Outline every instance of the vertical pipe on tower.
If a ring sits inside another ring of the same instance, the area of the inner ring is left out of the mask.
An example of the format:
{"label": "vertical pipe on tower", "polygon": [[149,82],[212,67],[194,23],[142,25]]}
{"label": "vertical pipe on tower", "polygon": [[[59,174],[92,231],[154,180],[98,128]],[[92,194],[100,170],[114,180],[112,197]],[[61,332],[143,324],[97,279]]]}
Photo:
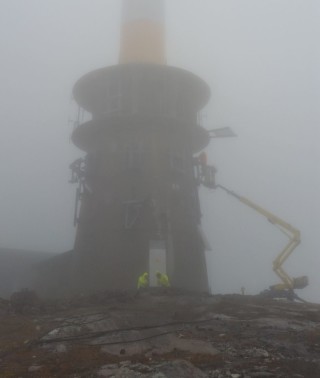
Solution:
{"label": "vertical pipe on tower", "polygon": [[121,38],[120,53],[119,60],[120,64],[131,63],[143,63],[166,64],[165,39],[165,9],[164,0],[123,0],[122,17]]}

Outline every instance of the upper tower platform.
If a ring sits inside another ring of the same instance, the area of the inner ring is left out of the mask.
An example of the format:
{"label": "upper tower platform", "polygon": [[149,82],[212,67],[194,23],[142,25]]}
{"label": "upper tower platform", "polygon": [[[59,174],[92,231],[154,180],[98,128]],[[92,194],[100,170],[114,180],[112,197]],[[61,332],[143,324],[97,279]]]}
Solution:
{"label": "upper tower platform", "polygon": [[208,132],[197,124],[197,115],[210,99],[210,88],[202,79],[192,73],[185,70],[167,65],[165,39],[165,0],[123,0],[122,5],[119,64],[114,66],[102,68],[88,73],[78,80],[73,89],[74,98],[81,107],[92,114],[92,121],[84,125],[80,125],[73,133],[72,140],[80,148],[89,151],[88,144],[95,145],[92,141],[107,135],[112,130],[118,130],[135,127],[135,122],[152,130],[150,120],[161,119],[157,128],[166,132],[164,125],[169,124],[174,132],[189,133],[191,149],[194,154],[207,146],[210,140]]}

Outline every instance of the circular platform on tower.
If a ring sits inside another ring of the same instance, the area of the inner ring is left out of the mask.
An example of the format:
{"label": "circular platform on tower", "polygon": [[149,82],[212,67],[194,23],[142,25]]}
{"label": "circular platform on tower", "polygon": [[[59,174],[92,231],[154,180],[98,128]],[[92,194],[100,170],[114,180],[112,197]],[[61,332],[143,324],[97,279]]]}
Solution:
{"label": "circular platform on tower", "polygon": [[205,106],[210,97],[210,88],[204,81],[192,73],[182,69],[168,66],[152,64],[123,64],[96,70],[85,75],[76,83],[73,90],[74,98],[81,107],[99,118],[115,113],[128,114],[144,114],[152,116],[159,115],[180,119],[187,119],[193,116]]}
{"label": "circular platform on tower", "polygon": [[72,134],[72,141],[77,147],[87,152],[92,152],[96,151],[98,146],[103,145],[107,139],[112,140],[117,137],[122,133],[134,133],[144,132],[146,125],[153,127],[164,134],[174,136],[175,134],[179,135],[187,130],[190,137],[190,145],[192,153],[196,153],[204,149],[210,142],[209,132],[199,125],[187,125],[176,122],[172,122],[172,120],[160,118],[154,119],[142,118],[138,116],[122,117],[111,117],[106,119],[89,121],[77,127]]}

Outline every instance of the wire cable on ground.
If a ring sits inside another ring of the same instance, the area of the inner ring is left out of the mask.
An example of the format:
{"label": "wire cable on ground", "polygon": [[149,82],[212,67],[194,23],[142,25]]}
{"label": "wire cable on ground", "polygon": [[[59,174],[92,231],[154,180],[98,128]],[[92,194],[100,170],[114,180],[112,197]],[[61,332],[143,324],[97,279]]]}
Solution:
{"label": "wire cable on ground", "polygon": [[[47,339],[43,339],[35,341],[34,344],[47,344],[61,342],[66,342],[79,341],[99,337],[105,336],[109,334],[117,333],[134,331],[151,329],[168,327],[173,326],[182,325],[199,324],[208,322],[213,321],[219,319],[217,317],[208,319],[192,321],[182,322],[175,322],[167,323],[159,325],[145,326],[139,326],[121,329],[117,329],[95,332],[69,337],[64,337]],[[176,332],[175,330],[169,332]]]}

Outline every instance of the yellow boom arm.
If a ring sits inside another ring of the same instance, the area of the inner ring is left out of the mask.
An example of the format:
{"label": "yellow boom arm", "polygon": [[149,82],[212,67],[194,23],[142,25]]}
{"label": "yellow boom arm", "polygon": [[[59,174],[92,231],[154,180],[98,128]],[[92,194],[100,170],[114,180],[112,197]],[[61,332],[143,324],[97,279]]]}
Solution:
{"label": "yellow boom arm", "polygon": [[256,211],[262,215],[266,218],[273,224],[279,228],[289,239],[289,241],[277,257],[273,262],[273,269],[274,271],[282,281],[284,283],[277,284],[270,287],[273,289],[279,290],[292,289],[302,289],[308,285],[308,277],[304,276],[300,277],[292,278],[286,273],[282,267],[283,264],[291,254],[296,247],[300,244],[300,231],[295,228],[288,223],[246,198],[241,196],[230,190],[221,185],[216,185],[217,188],[221,188],[229,194],[236,198],[241,202]]}

